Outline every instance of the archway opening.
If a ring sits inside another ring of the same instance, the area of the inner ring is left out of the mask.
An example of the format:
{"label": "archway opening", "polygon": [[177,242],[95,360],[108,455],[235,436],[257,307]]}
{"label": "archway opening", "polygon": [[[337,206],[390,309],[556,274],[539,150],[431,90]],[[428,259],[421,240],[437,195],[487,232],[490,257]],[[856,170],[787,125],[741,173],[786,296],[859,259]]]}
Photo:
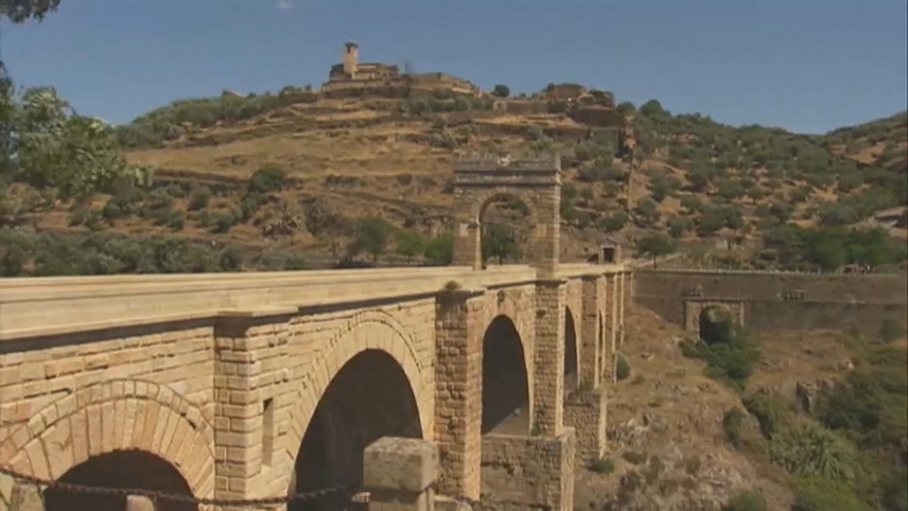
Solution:
{"label": "archway opening", "polygon": [[571,308],[565,307],[564,337],[565,341],[564,366],[563,370],[564,376],[564,390],[566,394],[575,391],[579,386],[578,356],[577,347],[577,342],[575,324]]}
{"label": "archway opening", "polygon": [[[380,350],[365,350],[352,357],[333,378],[324,392],[311,419],[299,449],[291,488],[297,493],[305,493],[336,486],[361,484],[363,479],[363,454],[367,446],[384,436],[415,438],[423,437],[416,397],[406,374],[396,360],[389,354]],[[333,511],[347,508],[348,503],[346,495],[339,493],[311,501],[294,501],[288,504],[288,511]]]}
{"label": "archway opening", "polygon": [[529,389],[524,352],[519,334],[512,320],[506,316],[498,315],[488,326],[483,338],[482,405],[482,434],[490,433],[513,434],[528,435],[530,425],[529,406]]}
{"label": "archway opening", "polygon": [[[98,487],[126,489],[133,488],[194,496],[188,483],[176,468],[164,459],[148,452],[136,450],[125,450],[112,452],[95,456],[69,469],[56,481],[66,483]],[[116,495],[89,494],[48,488],[45,492],[45,511],[124,511],[126,504],[126,495]],[[156,511],[197,511],[198,507],[195,503],[161,499],[156,499]]]}
{"label": "archway opening", "polygon": [[527,205],[518,198],[508,195],[502,195],[493,197],[483,204],[480,210],[478,221],[481,227],[480,251],[483,265],[495,264],[499,265],[524,263],[530,254],[529,247],[531,223],[530,218],[530,211]]}
{"label": "archway opening", "polygon": [[706,306],[700,311],[698,319],[699,338],[705,343],[710,345],[731,343],[737,338],[738,328],[732,315],[728,309],[718,306]]}

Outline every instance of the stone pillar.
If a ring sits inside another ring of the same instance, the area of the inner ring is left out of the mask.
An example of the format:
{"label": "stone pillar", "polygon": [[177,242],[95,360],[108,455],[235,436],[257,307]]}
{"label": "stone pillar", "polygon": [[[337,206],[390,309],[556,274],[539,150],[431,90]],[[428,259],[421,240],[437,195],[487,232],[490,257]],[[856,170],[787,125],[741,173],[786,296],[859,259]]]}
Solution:
{"label": "stone pillar", "polygon": [[602,369],[599,365],[602,358],[599,353],[600,343],[597,335],[600,308],[599,275],[583,276],[582,287],[582,338],[580,376],[581,384],[578,391],[573,393],[564,400],[564,426],[575,428],[576,436],[576,461],[578,466],[601,457],[605,453],[606,407],[606,399],[605,388],[601,386]]}
{"label": "stone pillar", "polygon": [[617,274],[607,274],[605,278],[604,310],[605,314],[604,323],[604,342],[603,365],[602,369],[604,382],[614,382],[614,356],[616,348],[618,314],[617,293],[618,283]]}
{"label": "stone pillar", "polygon": [[582,295],[580,335],[581,341],[579,363],[579,388],[588,390],[600,387],[601,377],[600,358],[598,354],[598,346],[599,342],[598,333],[600,304],[599,289],[599,275],[591,275],[582,277]]}
{"label": "stone pillar", "polygon": [[215,497],[221,499],[241,500],[269,496],[260,494],[263,485],[256,478],[262,471],[263,419],[263,397],[260,392],[262,365],[258,358],[257,351],[268,346],[269,340],[281,332],[292,314],[288,309],[281,311],[223,313],[215,326],[215,364],[214,373],[216,473]]}
{"label": "stone pillar", "polygon": [[531,264],[539,270],[540,278],[546,279],[555,278],[554,273],[560,259],[560,217],[561,189],[559,181],[557,186],[538,194],[536,203],[538,216],[533,233],[533,242],[530,248],[532,251]]}
{"label": "stone pillar", "polygon": [[432,487],[438,476],[438,451],[434,443],[429,440],[383,437],[366,448],[364,454],[363,488],[370,493],[369,509],[373,511],[434,511],[434,492]]}
{"label": "stone pillar", "polygon": [[565,426],[573,428],[576,435],[576,458],[577,466],[582,466],[588,463],[601,458],[605,454],[607,445],[606,433],[607,423],[607,386],[596,389],[580,391],[572,394],[565,400]]}
{"label": "stone pillar", "polygon": [[621,278],[619,292],[619,297],[616,301],[618,305],[618,318],[617,322],[618,326],[618,338],[617,342],[619,346],[623,346],[625,339],[625,312],[630,289],[629,282],[630,274],[626,272],[620,274]]}
{"label": "stone pillar", "polygon": [[564,336],[566,289],[566,280],[538,280],[536,287],[536,310],[534,354],[533,424],[531,429],[534,435],[557,436],[561,433],[563,422],[564,380],[563,376],[565,340]]}
{"label": "stone pillar", "polygon": [[[477,220],[467,218],[458,218],[456,221],[453,246],[453,266],[469,266],[476,270],[482,269],[481,238],[481,226]],[[461,206],[468,208],[470,206]]]}
{"label": "stone pillar", "polygon": [[482,377],[482,342],[483,332],[476,318],[482,317],[482,302],[483,290],[449,289],[439,294],[436,300],[436,387],[435,438],[438,443],[440,457],[439,492],[452,497],[462,497],[479,500],[480,488],[482,398],[480,382]]}
{"label": "stone pillar", "polygon": [[126,501],[126,511],[155,511],[155,506],[153,501],[149,498],[145,496],[135,495],[128,495]]}
{"label": "stone pillar", "polygon": [[10,511],[44,511],[44,505],[41,488],[36,485],[27,484],[17,481],[13,481],[10,497]]}

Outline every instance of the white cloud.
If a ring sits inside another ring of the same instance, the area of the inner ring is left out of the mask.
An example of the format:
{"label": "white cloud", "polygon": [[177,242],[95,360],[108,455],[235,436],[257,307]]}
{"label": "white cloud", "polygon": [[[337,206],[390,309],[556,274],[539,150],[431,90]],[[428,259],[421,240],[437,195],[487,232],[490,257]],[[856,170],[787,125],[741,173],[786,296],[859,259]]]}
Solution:
{"label": "white cloud", "polygon": [[292,0],[278,0],[278,1],[276,5],[276,9],[281,10],[287,10],[292,8],[293,6]]}

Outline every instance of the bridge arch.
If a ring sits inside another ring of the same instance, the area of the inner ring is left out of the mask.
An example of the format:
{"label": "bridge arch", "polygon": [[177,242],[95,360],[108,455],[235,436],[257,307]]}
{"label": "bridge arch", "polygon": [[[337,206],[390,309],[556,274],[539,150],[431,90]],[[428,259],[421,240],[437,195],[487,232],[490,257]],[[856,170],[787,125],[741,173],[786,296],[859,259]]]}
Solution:
{"label": "bridge arch", "polygon": [[570,307],[565,307],[564,336],[564,364],[563,371],[565,392],[570,392],[579,388],[579,345],[577,341],[577,332],[575,318],[573,313]]}
{"label": "bridge arch", "polygon": [[[293,453],[294,469],[289,491],[305,492],[343,484],[361,483],[363,450],[372,442],[383,436],[422,438],[431,433],[434,392],[433,382],[423,379],[426,372],[421,366],[409,340],[394,321],[383,315],[365,315],[354,319],[331,340],[328,350],[307,372],[311,375],[292,414],[293,430],[299,434]],[[319,509],[342,506],[345,502],[328,499],[317,503]],[[304,503],[291,503],[288,510],[316,509]]]}
{"label": "bridge arch", "polygon": [[[139,488],[177,493],[198,497],[210,497],[214,490],[213,429],[197,408],[167,387],[141,380],[110,380],[80,390],[49,405],[8,437],[0,447],[0,451],[12,469],[41,478],[116,488]],[[125,497],[58,495],[49,490],[46,510],[120,511],[125,507]],[[159,503],[160,511],[186,511],[198,509],[196,505],[168,501]]]}
{"label": "bridge arch", "polygon": [[522,341],[516,325],[510,317],[502,314],[495,317],[486,328],[482,342],[483,355],[482,372],[482,413],[481,434],[492,433],[528,434],[530,426],[530,391],[526,357]]}

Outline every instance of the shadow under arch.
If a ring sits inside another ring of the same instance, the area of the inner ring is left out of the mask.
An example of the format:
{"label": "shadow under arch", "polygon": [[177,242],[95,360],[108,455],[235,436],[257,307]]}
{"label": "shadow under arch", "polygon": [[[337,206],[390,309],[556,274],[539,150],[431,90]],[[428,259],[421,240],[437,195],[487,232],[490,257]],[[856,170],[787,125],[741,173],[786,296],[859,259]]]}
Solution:
{"label": "shadow under arch", "polygon": [[[398,362],[391,354],[379,349],[365,349],[349,359],[331,380],[320,399],[303,437],[296,460],[291,490],[296,493],[304,493],[335,486],[361,484],[363,476],[363,453],[367,446],[384,436],[422,438],[423,434],[416,397],[406,374]],[[310,511],[341,510],[348,506],[346,495],[337,494],[313,501],[295,501],[288,504],[287,511]]]}
{"label": "shadow under arch", "polygon": [[574,391],[579,387],[579,360],[576,325],[574,319],[573,313],[569,307],[565,307],[564,336],[564,365],[563,369],[564,383],[564,391],[567,393]]}
{"label": "shadow under arch", "polygon": [[[179,494],[192,497],[193,493],[188,482],[172,464],[157,455],[142,450],[122,450],[100,454],[74,466],[57,479],[58,482],[121,489],[138,488]],[[49,487],[44,493],[45,502],[44,511],[123,511],[126,507],[126,495],[89,494],[57,490]],[[196,511],[200,508],[195,503],[158,499],[155,503],[155,511]]]}
{"label": "shadow under arch", "polygon": [[494,433],[527,435],[530,428],[529,388],[525,356],[519,333],[512,320],[507,315],[499,315],[492,320],[486,330],[483,339],[482,390],[482,415],[481,434]]}
{"label": "shadow under arch", "polygon": [[725,307],[717,305],[711,305],[703,308],[698,315],[698,335],[701,340],[707,344],[725,344],[733,341],[738,333],[738,327],[731,312]]}

